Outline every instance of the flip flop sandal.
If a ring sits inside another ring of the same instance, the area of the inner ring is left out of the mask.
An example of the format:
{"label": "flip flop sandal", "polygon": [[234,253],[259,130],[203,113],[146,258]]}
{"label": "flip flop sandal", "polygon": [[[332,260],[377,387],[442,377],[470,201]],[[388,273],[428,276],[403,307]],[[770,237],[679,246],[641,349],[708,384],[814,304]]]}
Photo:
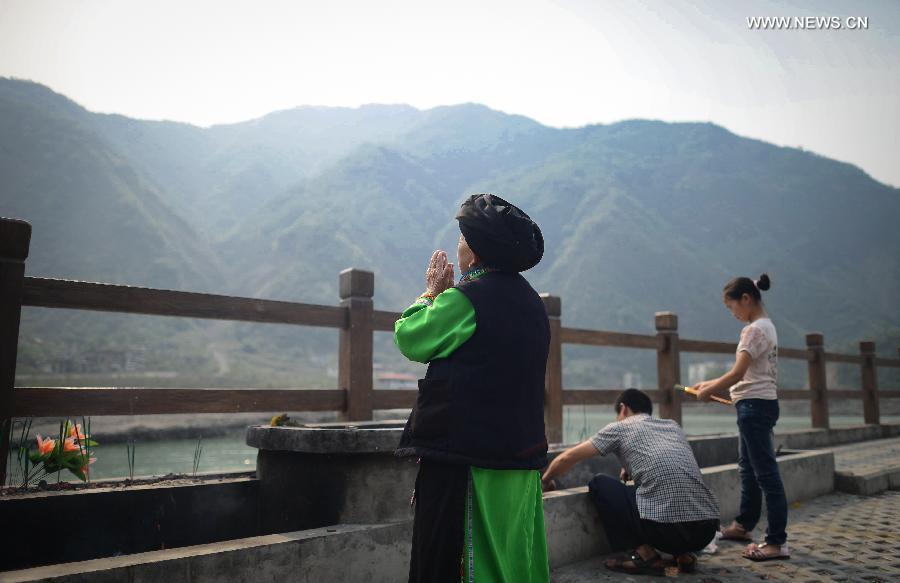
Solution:
{"label": "flip flop sandal", "polygon": [[785,560],[790,559],[790,552],[787,545],[788,544],[780,545],[778,554],[772,555],[766,553],[761,549],[777,545],[770,545],[766,542],[761,545],[751,544],[743,554],[742,552],[742,557],[756,562],[762,562],[774,560]]}
{"label": "flip flop sandal", "polygon": [[[735,528],[733,524],[729,526],[721,529],[720,528],[721,540],[727,540],[743,542],[751,542],[753,540],[748,531],[742,529]],[[731,535],[726,531],[731,531]]]}
{"label": "flip flop sandal", "polygon": [[[605,561],[606,568],[613,571],[636,575],[665,576],[665,567],[660,556],[658,555],[648,561],[643,559],[636,551],[629,556],[625,557],[618,557],[611,560],[616,562]],[[632,561],[630,566],[625,564],[626,561]]]}

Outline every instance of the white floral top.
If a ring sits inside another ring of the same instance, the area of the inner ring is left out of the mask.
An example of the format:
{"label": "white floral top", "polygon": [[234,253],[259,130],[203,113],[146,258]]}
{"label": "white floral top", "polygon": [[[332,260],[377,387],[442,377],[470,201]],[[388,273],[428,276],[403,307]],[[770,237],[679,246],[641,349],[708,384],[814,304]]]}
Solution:
{"label": "white floral top", "polygon": [[742,379],[729,389],[732,400],[737,401],[742,399],[755,398],[772,400],[777,398],[776,386],[777,374],[777,347],[778,343],[776,330],[770,318],[761,318],[744,327],[737,347],[736,355],[743,351],[748,353],[752,359],[750,366]]}

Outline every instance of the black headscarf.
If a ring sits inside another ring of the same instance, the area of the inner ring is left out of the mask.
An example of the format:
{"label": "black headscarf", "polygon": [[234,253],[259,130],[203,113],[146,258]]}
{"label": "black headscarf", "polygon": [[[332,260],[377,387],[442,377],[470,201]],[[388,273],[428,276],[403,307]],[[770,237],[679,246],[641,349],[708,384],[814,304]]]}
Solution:
{"label": "black headscarf", "polygon": [[469,197],[461,206],[456,218],[459,222],[460,229],[470,248],[487,266],[504,271],[519,272],[525,271],[533,267],[541,260],[544,250],[543,234],[538,226],[525,212],[499,197],[491,194],[477,194]]}

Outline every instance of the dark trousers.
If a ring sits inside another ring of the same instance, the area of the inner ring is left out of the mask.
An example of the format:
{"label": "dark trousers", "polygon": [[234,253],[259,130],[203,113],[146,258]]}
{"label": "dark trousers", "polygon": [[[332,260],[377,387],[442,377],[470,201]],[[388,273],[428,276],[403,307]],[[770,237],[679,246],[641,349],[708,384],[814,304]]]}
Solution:
{"label": "dark trousers", "polygon": [[633,549],[643,544],[647,544],[661,551],[674,555],[680,555],[701,550],[712,540],[719,526],[717,519],[674,523],[663,523],[640,518],[636,502],[636,488],[622,483],[613,477],[603,474],[597,474],[588,484],[591,498],[597,509],[612,551],[620,551]]}
{"label": "dark trousers", "polygon": [[768,544],[779,545],[786,543],[787,505],[786,498],[776,459],[773,442],[773,429],[779,417],[779,404],[777,400],[745,399],[736,403],[740,445],[739,460],[739,471],[742,483],[740,514],[734,520],[747,530],[753,529],[760,520],[762,497],[765,496],[768,522],[765,539]]}
{"label": "dark trousers", "polygon": [[458,583],[460,579],[464,534],[465,503],[468,484],[469,466],[447,464],[421,459],[415,485],[415,508],[409,577],[409,583]]}

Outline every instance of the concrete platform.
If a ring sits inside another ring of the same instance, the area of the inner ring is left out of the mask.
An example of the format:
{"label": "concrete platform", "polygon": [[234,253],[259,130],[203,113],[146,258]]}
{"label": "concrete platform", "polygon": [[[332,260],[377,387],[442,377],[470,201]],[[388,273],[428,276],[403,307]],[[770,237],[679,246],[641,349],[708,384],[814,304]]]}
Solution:
{"label": "concrete platform", "polygon": [[[85,562],[74,573],[70,564],[0,574],[0,582],[53,581],[102,583],[108,581],[166,581],[170,583],[194,581],[290,581],[290,573],[304,572],[307,581],[405,581],[405,562],[396,560],[396,554],[403,554],[397,541],[407,541],[410,534],[408,524],[371,526],[344,525],[300,533],[288,533],[154,553]],[[756,564],[741,558],[742,544],[722,542],[716,554],[702,556],[697,574],[685,575],[670,572],[670,576],[688,582],[719,583],[760,581],[886,583],[900,580],[900,492],[886,492],[879,495],[867,497],[839,493],[823,496],[807,503],[792,503],[788,529],[793,556],[791,560]],[[603,566],[603,557],[598,557],[552,570],[553,583],[582,583],[600,581],[659,581],[656,577],[634,577],[608,572]],[[336,562],[330,559],[336,553],[355,554],[354,561]],[[761,524],[756,531],[763,532],[765,524]],[[153,567],[137,568],[148,563]]]}
{"label": "concrete platform", "polygon": [[[367,583],[391,583],[404,580],[409,558],[411,522],[407,520],[390,524],[337,524],[333,526],[194,546],[0,573],[0,581],[74,583],[117,581],[139,582],[164,580],[168,583],[215,583],[221,581],[281,581],[286,573],[305,581],[363,581]],[[585,487],[545,493],[544,506],[550,564],[552,568],[578,562],[608,551],[609,547]],[[826,451],[781,456],[779,461],[789,501],[804,501],[832,491],[834,470],[833,453]],[[736,463],[702,469],[704,479],[720,501],[723,512],[733,512],[738,503],[739,481]],[[408,513],[408,502],[403,505]]]}
{"label": "concrete platform", "polygon": [[[788,528],[792,557],[789,561],[754,563],[740,557],[743,544],[721,541],[717,554],[701,556],[698,572],[689,575],[679,574],[673,569],[667,575],[686,582],[718,583],[759,581],[884,583],[900,581],[900,493],[892,491],[869,497],[838,493],[820,497],[808,503],[791,504]],[[553,570],[551,579],[555,583],[583,583],[601,581],[660,581],[654,577],[634,577],[607,571],[603,565],[604,558],[599,557]],[[761,524],[755,533],[764,532],[765,525]]]}
{"label": "concrete platform", "polygon": [[[796,444],[822,448],[779,458],[792,511],[788,531],[799,556],[789,563],[756,565],[738,557],[742,546],[724,544],[717,555],[704,559],[701,575],[681,578],[712,583],[731,580],[866,581],[873,583],[900,581],[900,535],[900,492],[888,492],[868,498],[832,493],[837,474],[863,480],[858,491],[869,493],[899,484],[894,477],[900,446],[894,427],[868,427],[800,432],[779,437],[785,450]],[[407,512],[397,520],[335,520],[332,527],[285,531],[277,534],[0,573],[0,581],[52,581],[56,583],[98,581],[155,581],[203,583],[222,581],[279,581],[293,577],[311,581],[363,581],[373,583],[405,580],[411,528],[406,488],[397,487],[399,475],[395,472],[389,484],[404,496],[390,504]],[[545,494],[544,506],[553,579],[562,583],[610,578],[636,580],[606,572],[598,555],[609,548],[584,487]],[[735,463],[703,467],[703,477],[719,499],[725,521],[736,513],[741,488]],[[707,463],[736,454],[735,436],[715,436],[692,441],[695,453]],[[296,445],[287,432],[270,432],[267,455],[296,455]],[[395,459],[378,446],[362,455]],[[295,489],[308,478],[300,474],[285,481]],[[843,446],[852,437],[875,438],[864,443]],[[357,502],[357,507],[371,506],[373,487],[365,504]],[[291,497],[275,496],[271,500],[284,504]],[[323,460],[341,456],[324,452]],[[864,545],[857,551],[857,540]]]}
{"label": "concrete platform", "polygon": [[840,491],[854,494],[871,495],[885,491],[900,489],[900,438],[893,438],[870,441],[862,443],[830,448],[835,458],[835,488]]}

